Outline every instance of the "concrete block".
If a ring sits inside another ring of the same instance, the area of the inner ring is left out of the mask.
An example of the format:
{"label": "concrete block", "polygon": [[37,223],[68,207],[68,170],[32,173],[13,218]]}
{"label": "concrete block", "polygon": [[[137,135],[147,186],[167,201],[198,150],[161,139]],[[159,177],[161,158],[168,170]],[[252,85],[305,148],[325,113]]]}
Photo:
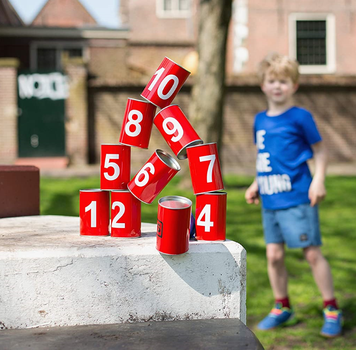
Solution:
{"label": "concrete block", "polygon": [[36,215],[40,214],[39,195],[40,197],[39,180],[39,168],[32,166],[0,166],[0,218],[21,216]]}
{"label": "concrete block", "polygon": [[191,242],[189,250],[186,254],[175,256],[162,255],[155,248],[156,240],[155,236],[156,224],[142,224],[142,238],[89,237],[79,235],[79,218],[59,216],[30,216],[24,217],[0,219],[0,328],[28,328],[38,326],[65,326],[135,322],[154,320],[173,320],[227,318],[239,318],[242,322],[246,322],[246,253],[242,246],[232,241],[218,242]]}

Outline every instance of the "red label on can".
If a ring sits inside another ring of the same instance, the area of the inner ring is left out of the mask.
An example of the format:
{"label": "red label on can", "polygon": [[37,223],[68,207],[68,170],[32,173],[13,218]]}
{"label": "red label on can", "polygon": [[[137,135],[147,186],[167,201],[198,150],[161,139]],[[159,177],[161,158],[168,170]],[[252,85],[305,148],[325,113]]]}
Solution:
{"label": "red label on can", "polygon": [[156,115],[154,119],[154,123],[178,159],[183,159],[187,158],[186,151],[187,147],[203,143],[199,136],[194,129],[180,108],[176,105],[172,105],[163,109]]}
{"label": "red label on can", "polygon": [[199,240],[226,240],[226,212],[227,196],[226,192],[211,192],[197,195],[196,200],[196,238]]}
{"label": "red label on can", "polygon": [[171,103],[175,97],[190,74],[190,72],[185,69],[166,57],[165,57],[149,82],[142,93],[141,96],[158,107],[163,108],[171,104]]}
{"label": "red label on can", "polygon": [[97,190],[80,190],[80,235],[105,236],[109,235],[109,192],[105,191]]}
{"label": "red label on can", "polygon": [[154,115],[156,110],[156,106],[146,101],[142,101],[134,99],[129,98],[127,102],[125,113],[121,129],[121,133],[120,135],[119,142],[126,145],[133,146],[146,149],[148,148],[153,122]]}
{"label": "red label on can", "polygon": [[127,189],[127,184],[130,180],[130,161],[131,149],[129,146],[117,144],[102,144],[101,147],[100,184],[100,188],[104,190],[108,190]]}
{"label": "red label on can", "polygon": [[187,148],[187,152],[194,194],[222,190],[224,187],[221,171],[219,158],[216,143],[210,143]]}
{"label": "red label on can", "polygon": [[136,198],[127,190],[120,191],[111,191],[111,237],[141,237],[141,202]]}

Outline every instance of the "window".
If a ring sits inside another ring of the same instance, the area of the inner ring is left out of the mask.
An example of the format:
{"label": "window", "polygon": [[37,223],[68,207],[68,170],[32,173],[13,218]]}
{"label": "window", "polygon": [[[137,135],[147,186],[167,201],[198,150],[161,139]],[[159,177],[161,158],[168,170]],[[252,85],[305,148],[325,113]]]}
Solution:
{"label": "window", "polygon": [[335,73],[335,23],[333,15],[317,14],[292,14],[290,17],[290,56],[298,60],[300,67],[300,72],[306,74],[312,74]]}
{"label": "window", "polygon": [[190,16],[190,0],[157,0],[157,8],[156,6],[157,12],[156,10],[158,18],[159,17],[174,18],[185,18]]}

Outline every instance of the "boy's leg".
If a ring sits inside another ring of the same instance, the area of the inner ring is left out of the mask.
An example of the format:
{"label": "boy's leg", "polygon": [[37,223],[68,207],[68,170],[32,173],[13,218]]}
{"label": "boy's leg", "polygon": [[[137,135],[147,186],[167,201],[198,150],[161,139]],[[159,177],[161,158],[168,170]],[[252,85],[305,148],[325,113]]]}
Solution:
{"label": "boy's leg", "polygon": [[270,282],[275,299],[282,299],[288,296],[287,288],[288,276],[284,260],[285,252],[283,243],[268,243],[266,250],[268,269],[268,274]]}

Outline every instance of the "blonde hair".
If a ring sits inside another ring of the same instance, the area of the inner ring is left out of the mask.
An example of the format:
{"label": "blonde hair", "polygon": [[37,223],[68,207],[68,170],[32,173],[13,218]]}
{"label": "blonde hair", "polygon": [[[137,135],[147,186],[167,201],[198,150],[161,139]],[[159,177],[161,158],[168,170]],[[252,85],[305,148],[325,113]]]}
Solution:
{"label": "blonde hair", "polygon": [[299,66],[298,62],[292,59],[287,56],[284,56],[274,52],[266,56],[260,63],[258,67],[257,73],[261,84],[262,84],[267,73],[277,76],[283,76],[290,77],[294,84],[298,83],[299,76]]}

